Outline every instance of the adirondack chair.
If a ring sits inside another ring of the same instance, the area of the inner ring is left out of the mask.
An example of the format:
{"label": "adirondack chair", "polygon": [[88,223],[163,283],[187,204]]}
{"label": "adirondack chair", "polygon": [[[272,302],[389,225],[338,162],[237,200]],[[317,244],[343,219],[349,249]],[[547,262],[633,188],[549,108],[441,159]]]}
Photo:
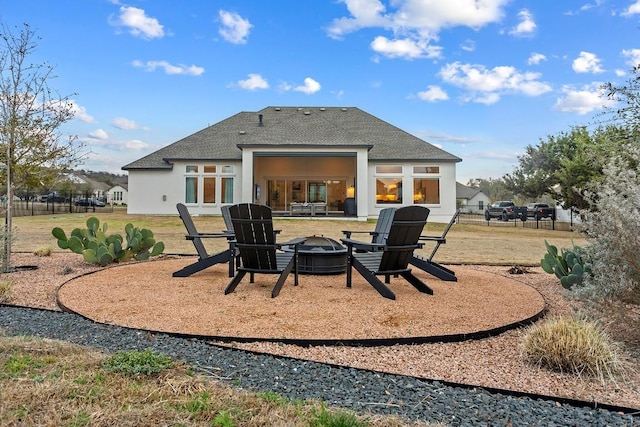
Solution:
{"label": "adirondack chair", "polygon": [[[363,233],[367,233],[371,235],[371,243],[380,244],[384,244],[392,224],[394,214],[397,208],[385,208],[380,211],[374,231],[355,231],[343,230],[342,232],[345,236],[346,239],[351,239],[352,234]],[[364,249],[355,246],[356,250],[367,250],[368,245],[366,242]]]}
{"label": "adirondack chair", "polygon": [[[249,203],[230,206],[229,211],[235,236],[235,246],[238,250],[241,262],[237,267],[237,272],[224,291],[225,295],[233,292],[246,274],[275,274],[279,275],[271,294],[272,299],[277,296],[290,273],[294,272],[294,285],[298,286],[298,245],[305,239],[301,238],[279,244],[275,242],[271,208],[267,206]],[[294,251],[282,252],[278,250],[285,246]]]}
{"label": "adirondack chair", "polygon": [[409,262],[416,267],[444,281],[458,281],[455,272],[433,261],[433,258],[441,245],[446,243],[446,236],[449,231],[456,220],[460,213],[461,209],[457,209],[456,211],[440,236],[420,236],[419,242],[431,241],[436,243],[429,257],[427,258],[414,254]]}
{"label": "adirondack chair", "polygon": [[225,228],[224,232],[229,233],[233,233],[233,225],[229,211],[230,205],[223,205],[221,208],[221,214],[225,224]]}
{"label": "adirondack chair", "polygon": [[[419,239],[430,212],[428,208],[420,206],[408,206],[396,209],[385,243],[369,243],[356,241],[349,238],[340,239],[347,246],[348,256],[347,279],[347,288],[352,286],[352,271],[354,267],[384,298],[395,299],[395,294],[376,276],[385,276],[385,282],[389,284],[391,276],[401,276],[422,293],[433,294],[433,290],[412,274],[409,263],[415,249],[422,247]],[[356,247],[362,249],[369,249],[365,252],[359,252],[355,250]]]}
{"label": "adirondack chair", "polygon": [[[173,277],[187,277],[193,274],[216,264],[225,263],[229,263],[229,277],[233,277],[235,268],[234,257],[231,255],[235,252],[233,240],[234,235],[228,232],[214,233],[202,233],[198,231],[189,212],[187,207],[181,203],[176,206],[180,217],[187,231],[186,239],[192,241],[199,257],[198,261],[185,267],[180,270],[173,273]],[[229,248],[218,253],[211,255],[207,252],[206,248],[202,240],[206,238],[225,238],[229,243]]]}

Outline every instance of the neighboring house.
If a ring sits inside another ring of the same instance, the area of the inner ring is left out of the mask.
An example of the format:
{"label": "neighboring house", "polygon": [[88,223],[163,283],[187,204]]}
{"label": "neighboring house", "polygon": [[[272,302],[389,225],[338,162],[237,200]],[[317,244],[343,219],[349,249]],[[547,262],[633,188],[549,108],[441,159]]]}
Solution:
{"label": "neighboring house", "polygon": [[220,214],[221,205],[245,202],[254,202],[270,206],[276,214],[288,215],[303,204],[325,204],[329,214],[345,214],[357,216],[361,220],[376,216],[384,207],[420,204],[432,209],[428,220],[435,222],[448,222],[455,210],[456,165],[461,159],[355,107],[267,107],[257,112],[241,112],[122,167],[128,172],[129,201],[128,214],[175,214],[177,202],[185,203],[192,214]]}
{"label": "neighboring house", "polygon": [[79,174],[74,172],[75,173],[63,173],[58,178],[58,182],[67,181],[71,183],[75,186],[77,191],[81,193],[82,197],[84,197],[86,191],[91,192],[85,196],[92,198],[101,199],[105,197],[106,193],[109,188],[109,185],[103,182],[94,180],[83,174]]}
{"label": "neighboring house", "polygon": [[119,184],[110,188],[107,192],[107,203],[115,205],[124,205],[128,204],[128,184]]}
{"label": "neighboring house", "polygon": [[458,207],[462,209],[461,212],[466,213],[475,213],[482,214],[490,202],[489,196],[484,193],[481,189],[469,187],[457,182],[456,185],[456,196]]}

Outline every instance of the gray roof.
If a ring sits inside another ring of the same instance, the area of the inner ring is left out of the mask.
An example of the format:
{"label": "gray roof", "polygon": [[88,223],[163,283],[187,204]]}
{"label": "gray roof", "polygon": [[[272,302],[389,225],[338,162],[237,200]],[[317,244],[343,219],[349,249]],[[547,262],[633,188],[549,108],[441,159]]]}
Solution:
{"label": "gray roof", "polygon": [[456,199],[465,199],[470,200],[478,194],[484,192],[478,188],[474,188],[466,186],[456,181]]}
{"label": "gray roof", "polygon": [[368,148],[370,160],[460,162],[461,159],[361,110],[355,107],[275,107],[271,106],[256,112],[241,112],[158,150],[123,167],[124,170],[147,169],[171,169],[174,161],[183,160],[201,161],[206,160],[233,161],[242,160],[242,147],[264,147],[275,146],[279,148],[290,146],[293,153],[297,148],[325,146],[329,150],[337,147]]}

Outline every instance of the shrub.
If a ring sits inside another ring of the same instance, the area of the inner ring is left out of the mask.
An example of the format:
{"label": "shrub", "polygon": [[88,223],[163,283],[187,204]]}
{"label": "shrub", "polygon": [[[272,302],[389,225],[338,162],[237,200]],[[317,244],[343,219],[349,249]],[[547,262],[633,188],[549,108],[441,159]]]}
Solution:
{"label": "shrub", "polygon": [[87,229],[76,228],[71,232],[71,236],[67,237],[66,233],[61,228],[55,227],[51,232],[56,238],[60,249],[68,249],[75,253],[82,254],[85,261],[103,266],[113,262],[121,262],[133,259],[140,260],[145,260],[152,256],[160,255],[164,250],[164,242],[156,242],[151,230],[138,228],[129,223],[125,227],[125,233],[126,241],[120,234],[107,235],[108,224],[104,223],[101,228],[98,218],[91,217],[86,220]]}
{"label": "shrub", "polygon": [[636,142],[627,145],[620,155],[613,157],[605,169],[603,181],[598,185],[598,190],[588,195],[597,210],[587,212],[584,225],[590,244],[587,249],[593,262],[592,271],[579,295],[588,300],[598,303],[603,301],[618,302],[631,299],[637,302],[640,298],[640,238],[640,177],[638,173],[640,162],[640,145]]}
{"label": "shrub", "polygon": [[51,256],[52,252],[52,248],[48,245],[37,247],[33,252],[34,255],[40,257],[44,257]]}
{"label": "shrub", "polygon": [[143,375],[147,376],[161,372],[172,367],[174,363],[171,358],[157,353],[149,349],[142,351],[123,351],[117,352],[103,361],[103,369],[109,372],[117,372],[129,376]]}
{"label": "shrub", "polygon": [[0,280],[0,303],[7,303],[11,301],[12,297],[12,283],[8,280]]}
{"label": "shrub", "polygon": [[542,323],[531,327],[524,338],[521,349],[522,356],[528,362],[551,370],[579,375],[585,374],[589,376],[598,378],[602,381],[606,378],[614,379],[615,375],[622,372],[622,363],[616,347],[598,322],[577,315],[572,317],[560,317],[549,319]]}

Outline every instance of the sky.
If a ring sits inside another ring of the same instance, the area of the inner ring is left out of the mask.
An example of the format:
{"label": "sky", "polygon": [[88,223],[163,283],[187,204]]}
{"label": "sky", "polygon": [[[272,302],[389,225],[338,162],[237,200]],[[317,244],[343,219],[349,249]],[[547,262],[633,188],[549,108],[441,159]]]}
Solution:
{"label": "sky", "polygon": [[630,70],[640,62],[640,0],[219,0],[55,0],[0,0],[0,22],[16,35],[26,22],[40,38],[29,62],[53,65],[56,77],[49,80],[49,87],[72,100],[75,116],[60,129],[64,136],[77,136],[77,143],[84,144],[82,169],[123,174],[122,166],[242,111],[257,111],[268,106],[357,107],[462,159],[457,166],[457,181],[464,183],[473,178],[496,179],[513,171],[526,147],[578,126],[590,125],[605,105],[614,106],[602,96],[602,83],[622,84],[630,78]]}

